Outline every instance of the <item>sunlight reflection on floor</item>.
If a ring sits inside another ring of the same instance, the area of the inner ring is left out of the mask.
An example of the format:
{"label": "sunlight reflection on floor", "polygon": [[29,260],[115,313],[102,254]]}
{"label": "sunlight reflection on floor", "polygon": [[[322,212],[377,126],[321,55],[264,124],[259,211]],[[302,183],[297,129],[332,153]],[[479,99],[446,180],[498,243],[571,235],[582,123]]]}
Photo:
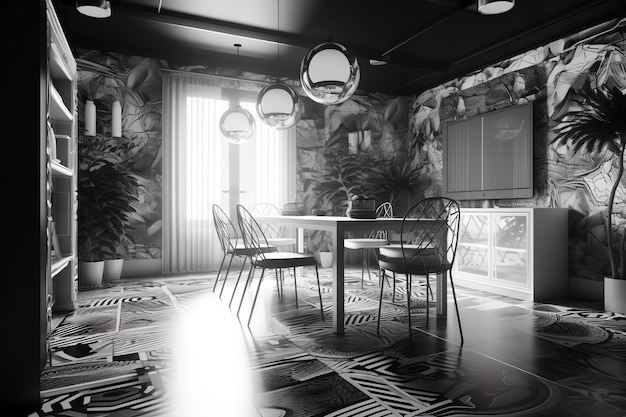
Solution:
{"label": "sunlight reflection on floor", "polygon": [[174,355],[172,389],[173,397],[171,402],[175,416],[218,416],[247,417],[259,415],[253,406],[255,387],[253,387],[246,347],[239,323],[226,306],[212,293],[195,301],[189,309],[180,313],[180,322],[177,328],[176,347]]}

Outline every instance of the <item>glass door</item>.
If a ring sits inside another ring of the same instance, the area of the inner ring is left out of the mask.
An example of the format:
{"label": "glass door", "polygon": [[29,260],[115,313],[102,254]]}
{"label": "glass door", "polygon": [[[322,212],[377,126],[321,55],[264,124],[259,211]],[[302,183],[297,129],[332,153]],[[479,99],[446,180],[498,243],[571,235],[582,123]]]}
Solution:
{"label": "glass door", "polygon": [[476,278],[489,279],[489,238],[490,214],[468,213],[462,213],[457,250],[457,255],[455,261],[456,269],[460,272],[470,274]]}
{"label": "glass door", "polygon": [[493,275],[492,277],[494,281],[527,288],[529,286],[528,231],[528,225],[529,223],[528,214],[521,213],[517,214],[502,214],[494,213],[492,219],[493,240],[494,244],[493,257]]}

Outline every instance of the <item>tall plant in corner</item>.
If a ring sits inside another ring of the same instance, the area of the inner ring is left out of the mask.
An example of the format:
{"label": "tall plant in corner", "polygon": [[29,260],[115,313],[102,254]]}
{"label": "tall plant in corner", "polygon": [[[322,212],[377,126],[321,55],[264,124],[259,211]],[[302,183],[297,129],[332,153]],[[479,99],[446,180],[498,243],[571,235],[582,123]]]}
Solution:
{"label": "tall plant in corner", "polygon": [[590,153],[605,150],[611,152],[618,162],[618,170],[611,189],[607,206],[606,234],[612,278],[625,280],[625,252],[626,230],[622,235],[620,243],[615,247],[613,219],[613,209],[616,192],[620,184],[624,171],[624,156],[626,144],[626,96],[616,86],[611,89],[604,87],[594,89],[587,83],[581,94],[573,98],[575,108],[567,112],[556,120],[557,124],[554,129],[557,134],[552,142],[560,145],[571,143],[574,152],[585,151]]}

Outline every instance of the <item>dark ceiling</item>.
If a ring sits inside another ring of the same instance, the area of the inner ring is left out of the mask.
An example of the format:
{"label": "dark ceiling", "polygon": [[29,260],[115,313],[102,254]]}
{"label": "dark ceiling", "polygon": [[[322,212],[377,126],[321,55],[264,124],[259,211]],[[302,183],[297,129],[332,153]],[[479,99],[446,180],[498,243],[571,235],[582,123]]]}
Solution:
{"label": "dark ceiling", "polygon": [[[330,38],[344,45],[357,56],[361,70],[360,91],[403,95],[418,94],[429,88],[569,35],[580,33],[594,25],[626,16],[626,0],[518,0],[511,11],[498,15],[487,16],[477,13],[476,0],[138,0],[111,0],[112,16],[103,20],[87,17],[77,13],[73,0],[52,0],[71,47],[92,49],[165,59],[174,65],[200,65],[246,71],[278,77],[286,76],[297,79],[301,60],[309,49]],[[370,60],[387,61],[385,65],[371,65]]]}

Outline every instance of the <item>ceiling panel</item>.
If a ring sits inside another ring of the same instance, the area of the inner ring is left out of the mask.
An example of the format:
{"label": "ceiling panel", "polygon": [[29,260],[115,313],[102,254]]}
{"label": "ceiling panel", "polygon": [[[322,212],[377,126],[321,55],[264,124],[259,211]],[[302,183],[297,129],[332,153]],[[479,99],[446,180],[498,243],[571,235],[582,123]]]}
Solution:
{"label": "ceiling panel", "polygon": [[[626,0],[518,0],[512,11],[496,16],[482,16],[476,10],[476,0],[343,0],[339,1],[299,0],[112,0],[112,17],[105,19],[96,19],[83,16],[76,12],[74,0],[52,0],[71,46],[166,59],[177,65],[204,65],[258,73],[273,76],[288,76],[297,78],[301,60],[309,49],[330,37],[343,44],[357,56],[362,70],[360,88],[361,92],[380,92],[399,95],[416,94],[456,77],[511,57],[569,34],[576,33],[602,22],[626,18]],[[387,61],[385,66],[370,66],[370,58]]]}

